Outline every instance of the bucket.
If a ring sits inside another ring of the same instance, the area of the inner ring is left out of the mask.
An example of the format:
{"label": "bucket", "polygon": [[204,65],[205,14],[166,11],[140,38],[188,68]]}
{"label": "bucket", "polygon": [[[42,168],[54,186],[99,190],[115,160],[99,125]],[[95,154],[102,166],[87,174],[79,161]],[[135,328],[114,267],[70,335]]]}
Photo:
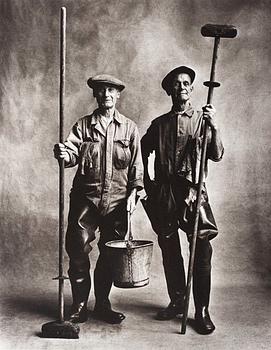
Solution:
{"label": "bucket", "polygon": [[145,240],[118,240],[107,242],[108,252],[112,266],[113,282],[114,286],[121,288],[133,288],[146,286],[149,282],[149,272],[153,249],[153,242]]}

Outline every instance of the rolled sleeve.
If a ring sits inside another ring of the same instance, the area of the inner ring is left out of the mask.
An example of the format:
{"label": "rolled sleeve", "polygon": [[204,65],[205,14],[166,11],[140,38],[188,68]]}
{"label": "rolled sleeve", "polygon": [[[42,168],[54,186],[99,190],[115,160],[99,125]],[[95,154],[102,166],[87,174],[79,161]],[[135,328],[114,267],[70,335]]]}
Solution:
{"label": "rolled sleeve", "polygon": [[214,133],[210,131],[208,135],[208,143],[207,154],[207,158],[215,162],[218,162],[222,160],[224,153],[224,147],[219,132],[215,134]]}
{"label": "rolled sleeve", "polygon": [[131,160],[129,168],[128,183],[129,190],[131,190],[136,187],[138,191],[139,190],[143,189],[143,168],[141,150],[140,139],[137,126],[135,124],[134,127],[131,137],[130,147],[131,155]]}
{"label": "rolled sleeve", "polygon": [[79,121],[75,123],[70,132],[64,144],[68,153],[70,157],[70,161],[65,164],[65,168],[72,167],[78,164],[79,151],[82,143],[83,141],[82,132]]}
{"label": "rolled sleeve", "polygon": [[219,155],[220,153],[220,157],[215,156],[211,155],[208,156],[208,160],[209,159],[215,162],[218,162],[222,160],[224,153],[224,147],[221,147],[219,153],[220,151]]}

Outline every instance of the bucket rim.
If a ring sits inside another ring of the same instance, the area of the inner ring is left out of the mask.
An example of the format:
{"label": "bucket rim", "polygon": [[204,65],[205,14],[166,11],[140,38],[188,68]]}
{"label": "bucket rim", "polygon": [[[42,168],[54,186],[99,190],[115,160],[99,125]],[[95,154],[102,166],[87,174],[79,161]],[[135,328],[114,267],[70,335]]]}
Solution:
{"label": "bucket rim", "polygon": [[[116,249],[127,249],[127,246],[112,246],[113,243],[125,243],[125,244],[129,241],[127,240],[112,240],[114,241],[109,241],[104,244],[109,248]],[[153,246],[154,242],[149,240],[146,240],[134,239],[130,242],[144,242],[143,244],[136,246],[131,247],[131,249],[136,249],[149,246]]]}

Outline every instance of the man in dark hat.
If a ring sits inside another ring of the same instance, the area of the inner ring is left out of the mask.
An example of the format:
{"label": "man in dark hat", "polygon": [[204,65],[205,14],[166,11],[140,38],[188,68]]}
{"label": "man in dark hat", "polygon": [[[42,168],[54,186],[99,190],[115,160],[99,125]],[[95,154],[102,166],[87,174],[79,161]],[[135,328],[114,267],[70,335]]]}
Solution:
{"label": "man in dark hat", "polygon": [[[204,106],[201,111],[196,111],[191,104],[190,99],[193,88],[193,82],[195,78],[195,73],[192,69],[185,66],[180,66],[171,71],[162,81],[162,87],[172,99],[172,109],[167,113],[153,120],[141,142],[144,168],[144,184],[148,199],[142,201],[149,217],[153,228],[158,236],[158,242],[162,252],[164,270],[170,302],[168,307],[159,311],[156,317],[160,320],[169,320],[183,313],[185,290],[185,274],[178,231],[179,228],[186,232],[189,243],[192,237],[196,193],[196,186],[198,182],[200,157],[202,141],[203,119],[209,124],[207,158],[216,161],[221,160],[224,151],[215,117],[215,108],[211,105]],[[211,283],[211,262],[212,248],[209,241],[217,235],[217,229],[208,200],[207,192],[204,185],[200,212],[199,229],[196,247],[196,252],[193,279],[193,291],[195,307],[195,322],[198,333],[207,334],[213,332],[215,328],[208,311]],[[148,171],[148,157],[155,150],[154,172],[155,176],[154,180],[150,178]],[[207,161],[205,167],[205,178],[207,175]]]}
{"label": "man in dark hat", "polygon": [[133,212],[136,202],[136,191],[143,188],[143,169],[138,130],[135,123],[118,112],[115,106],[121,91],[125,88],[125,84],[111,75],[104,74],[91,77],[87,82],[89,87],[93,89],[93,96],[97,99],[98,108],[92,113],[81,118],[74,124],[64,144],[56,144],[54,148],[55,159],[65,159],[65,167],[71,167],[78,165],[70,195],[70,206],[66,239],[66,248],[70,261],[68,270],[72,291],[73,303],[69,321],[74,322],[83,322],[87,320],[87,305],[91,284],[89,254],[92,248],[90,244],[95,238],[95,234],[98,228],[100,235],[98,243],[99,254],[94,273],[94,291],[96,300],[93,315],[96,318],[112,324],[120,324],[125,317],[122,313],[113,311],[109,299],[112,282],[111,263],[108,259],[105,243],[112,240],[123,239],[127,230],[127,210]]}

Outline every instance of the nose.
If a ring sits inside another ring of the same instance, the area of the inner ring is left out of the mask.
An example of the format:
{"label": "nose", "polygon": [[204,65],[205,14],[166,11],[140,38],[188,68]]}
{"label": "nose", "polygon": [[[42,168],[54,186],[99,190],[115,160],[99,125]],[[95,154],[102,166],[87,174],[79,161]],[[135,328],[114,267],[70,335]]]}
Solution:
{"label": "nose", "polygon": [[104,90],[104,96],[107,97],[109,96],[109,90],[110,89],[106,88]]}

